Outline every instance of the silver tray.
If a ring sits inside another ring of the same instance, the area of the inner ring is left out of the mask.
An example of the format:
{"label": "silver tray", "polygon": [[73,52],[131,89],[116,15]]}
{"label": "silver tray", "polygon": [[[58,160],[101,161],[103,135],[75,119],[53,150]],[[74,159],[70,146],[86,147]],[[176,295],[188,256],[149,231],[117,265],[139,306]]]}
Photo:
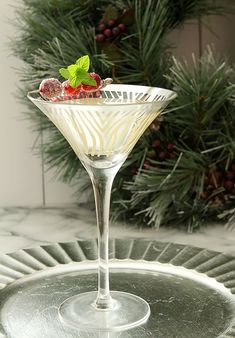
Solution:
{"label": "silver tray", "polygon": [[122,338],[196,338],[235,337],[235,258],[216,252],[190,246],[144,240],[128,240],[116,239],[110,241],[111,289],[126,291],[139,295],[149,302],[151,309],[151,317],[146,324],[132,330],[123,332],[79,332],[72,328],[62,325],[58,318],[58,307],[64,299],[80,292],[96,290],[97,276],[96,270],[97,266],[96,260],[97,244],[96,240],[82,240],[66,243],[59,243],[22,250],[13,253],[0,256],[0,314],[1,318],[0,337],[15,338]]}

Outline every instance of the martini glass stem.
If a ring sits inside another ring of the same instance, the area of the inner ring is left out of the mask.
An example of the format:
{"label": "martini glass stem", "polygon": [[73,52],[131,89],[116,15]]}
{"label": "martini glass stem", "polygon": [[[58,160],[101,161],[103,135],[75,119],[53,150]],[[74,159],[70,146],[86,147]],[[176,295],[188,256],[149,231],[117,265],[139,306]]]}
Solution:
{"label": "martini glass stem", "polygon": [[108,243],[109,237],[109,218],[110,200],[112,184],[113,179],[93,180],[93,186],[95,198],[96,210],[97,223],[98,239],[98,293],[95,305],[97,308],[104,309],[108,309],[112,307],[112,300],[110,295],[109,280],[109,267],[108,263],[109,257],[109,247]]}
{"label": "martini glass stem", "polygon": [[109,281],[109,219],[110,201],[112,185],[115,176],[121,166],[123,162],[109,168],[96,168],[89,166],[88,167],[85,163],[85,167],[88,172],[92,182],[94,192],[96,209],[97,226],[98,238],[98,293],[97,298],[95,302],[95,307],[98,309],[108,310],[113,308],[113,301],[110,294]]}

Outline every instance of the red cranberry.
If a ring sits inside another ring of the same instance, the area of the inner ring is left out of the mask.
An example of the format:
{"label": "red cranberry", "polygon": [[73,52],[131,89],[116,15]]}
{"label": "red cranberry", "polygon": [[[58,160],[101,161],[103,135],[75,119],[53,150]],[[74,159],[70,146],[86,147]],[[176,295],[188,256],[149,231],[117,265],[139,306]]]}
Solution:
{"label": "red cranberry", "polygon": [[105,29],[104,34],[106,37],[111,37],[112,35],[112,30],[110,29]]}
{"label": "red cranberry", "polygon": [[79,85],[79,86],[75,88],[71,87],[68,80],[67,80],[63,82],[62,85],[64,92],[65,93],[68,95],[72,95],[79,94],[81,90],[81,85]]}
{"label": "red cranberry", "polygon": [[167,150],[170,152],[172,152],[174,149],[174,144],[169,143],[167,146]]}
{"label": "red cranberry", "polygon": [[52,78],[48,78],[50,79],[44,79],[41,83],[39,89],[39,91],[42,97],[49,99],[61,95],[62,91],[62,85],[58,79]]}
{"label": "red cranberry", "polygon": [[98,42],[102,42],[106,40],[104,39],[106,39],[104,34],[97,34],[96,37],[96,41]]}
{"label": "red cranberry", "polygon": [[111,27],[115,25],[116,24],[116,20],[112,19],[111,18],[108,22],[108,26]]}
{"label": "red cranberry", "polygon": [[98,31],[100,32],[102,32],[106,29],[106,25],[102,23],[102,25],[101,23],[98,27]]}
{"label": "red cranberry", "polygon": [[118,35],[120,32],[119,28],[118,27],[114,27],[112,30],[112,34],[114,35]]}
{"label": "red cranberry", "polygon": [[234,187],[234,183],[230,180],[226,180],[224,183],[224,187],[229,191],[231,191]]}
{"label": "red cranberry", "polygon": [[157,139],[153,142],[152,147],[158,148],[161,147],[161,140],[159,139]]}
{"label": "red cranberry", "polygon": [[95,73],[89,73],[89,76],[95,80],[96,82],[96,86],[86,85],[87,84],[82,84],[82,90],[85,91],[93,91],[97,90],[100,86],[101,82],[101,79],[99,75]]}
{"label": "red cranberry", "polygon": [[121,23],[118,25],[118,27],[121,31],[125,31],[126,29],[126,28],[125,24]]}

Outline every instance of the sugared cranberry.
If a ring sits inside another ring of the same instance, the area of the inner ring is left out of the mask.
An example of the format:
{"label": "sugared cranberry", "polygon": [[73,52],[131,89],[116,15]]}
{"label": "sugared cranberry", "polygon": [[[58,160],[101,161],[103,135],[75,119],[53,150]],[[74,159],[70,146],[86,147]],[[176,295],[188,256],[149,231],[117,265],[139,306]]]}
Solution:
{"label": "sugared cranberry", "polygon": [[81,91],[81,87],[83,86],[79,85],[78,87],[74,88],[69,85],[69,81],[67,80],[63,82],[62,85],[64,92],[65,93],[68,95],[72,95],[79,94]]}
{"label": "sugared cranberry", "polygon": [[161,147],[161,140],[159,139],[158,139],[154,140],[154,142],[152,143],[152,147],[157,148]]}
{"label": "sugared cranberry", "polygon": [[224,188],[225,186],[226,190],[230,191],[234,188],[234,184],[233,181],[229,180],[226,180],[224,183]]}
{"label": "sugared cranberry", "polygon": [[111,27],[115,25],[116,24],[116,20],[112,19],[111,18],[108,22],[108,26]]}
{"label": "sugared cranberry", "polygon": [[109,29],[105,29],[104,34],[106,37],[111,37],[112,35],[112,30],[108,28]]}
{"label": "sugared cranberry", "polygon": [[121,31],[125,31],[126,29],[126,28],[125,24],[121,23],[118,25],[118,27]]}
{"label": "sugared cranberry", "polygon": [[118,27],[114,27],[112,30],[112,34],[114,35],[118,35],[120,33],[120,29]]}
{"label": "sugared cranberry", "polygon": [[87,84],[82,84],[82,90],[85,91],[95,91],[100,87],[101,83],[101,79],[99,75],[95,73],[89,73],[89,76],[95,80],[96,82],[96,86],[86,85]]}
{"label": "sugared cranberry", "polygon": [[100,23],[102,24],[99,24],[98,29],[96,29],[100,32],[102,32],[106,29],[106,25],[104,23]]}
{"label": "sugared cranberry", "polygon": [[41,83],[39,89],[41,96],[47,99],[50,99],[61,95],[62,91],[62,86],[61,82],[57,79],[53,78],[48,78],[50,79],[44,79]]}
{"label": "sugared cranberry", "polygon": [[171,152],[174,150],[174,144],[170,143],[167,145],[167,149],[170,153]]}
{"label": "sugared cranberry", "polygon": [[105,37],[106,38],[104,34],[97,34],[96,36],[96,40],[97,42],[101,42],[105,41]]}

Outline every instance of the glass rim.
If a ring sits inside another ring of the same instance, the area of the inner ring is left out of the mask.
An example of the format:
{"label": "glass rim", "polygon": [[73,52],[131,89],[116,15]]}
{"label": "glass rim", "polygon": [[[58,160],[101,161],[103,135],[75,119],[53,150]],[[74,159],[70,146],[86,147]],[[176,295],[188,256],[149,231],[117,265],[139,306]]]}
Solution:
{"label": "glass rim", "polygon": [[[106,87],[116,86],[124,86],[128,88],[133,87],[145,90],[156,89],[158,89],[165,92],[165,93],[169,95],[167,98],[164,98],[160,100],[152,101],[126,102],[122,103],[118,103],[112,102],[103,106],[108,107],[116,106],[120,106],[151,105],[156,104],[160,102],[168,102],[172,100],[178,96],[177,93],[171,90],[159,87],[154,87],[137,85],[119,84],[111,84]],[[75,102],[71,102],[71,100],[57,101],[55,101],[43,100],[39,92],[39,90],[32,90],[34,91],[29,91],[27,94],[27,98],[33,102],[37,102],[41,104],[49,105],[53,105],[72,106],[86,106],[84,107],[93,106],[102,106],[102,104],[93,103],[85,104]],[[33,94],[38,94],[40,98],[37,98],[33,97]],[[84,98],[79,99],[79,98],[76,100],[83,100]]]}

